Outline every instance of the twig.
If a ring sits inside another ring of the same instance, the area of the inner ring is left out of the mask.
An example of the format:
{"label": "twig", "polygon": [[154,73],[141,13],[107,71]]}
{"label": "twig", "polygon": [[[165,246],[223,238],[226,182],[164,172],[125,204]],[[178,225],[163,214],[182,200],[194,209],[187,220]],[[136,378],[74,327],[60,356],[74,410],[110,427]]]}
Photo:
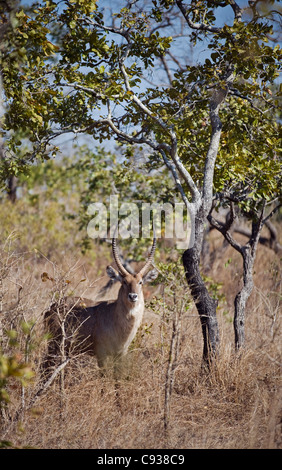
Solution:
{"label": "twig", "polygon": [[59,373],[63,370],[70,361],[70,358],[67,358],[66,360],[57,367],[49,378],[39,389],[25,407],[21,406],[16,413],[10,424],[6,430],[3,437],[5,437],[11,429],[15,422],[16,422],[20,419],[24,412],[31,408],[39,397],[50,387],[56,378]]}
{"label": "twig", "polygon": [[181,329],[181,319],[183,308],[184,301],[179,309],[175,301],[176,310],[175,317],[173,323],[173,328],[170,347],[169,358],[166,377],[165,392],[164,415],[164,428],[166,432],[169,424],[170,416],[170,407],[171,397],[174,381],[174,375],[178,357],[179,349],[179,341]]}

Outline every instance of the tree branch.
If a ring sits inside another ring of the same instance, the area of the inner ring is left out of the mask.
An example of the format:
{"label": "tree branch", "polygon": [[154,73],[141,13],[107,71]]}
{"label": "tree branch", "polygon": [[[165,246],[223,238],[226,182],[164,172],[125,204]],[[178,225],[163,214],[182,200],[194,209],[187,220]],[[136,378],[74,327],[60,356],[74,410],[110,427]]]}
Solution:
{"label": "tree branch", "polygon": [[[263,111],[255,105],[254,104],[252,99],[246,96],[242,95],[241,95],[239,91],[231,88],[230,93],[232,95],[247,101],[251,104],[251,107],[263,115],[264,119],[271,121],[270,119],[265,116],[265,113],[269,110],[267,109]],[[268,103],[267,104],[271,106],[269,107],[276,108],[277,108],[275,105]],[[265,100],[264,100],[264,101],[268,102]],[[262,98],[263,100],[263,97]]]}
{"label": "tree branch", "polygon": [[230,67],[225,76],[226,87],[215,90],[211,98],[210,105],[210,119],[212,128],[212,132],[209,147],[206,158],[205,163],[203,190],[203,199],[204,211],[206,215],[210,212],[212,201],[214,170],[215,162],[218,152],[222,128],[222,124],[219,115],[219,110],[225,99],[229,90],[230,85],[234,79],[233,71]]}
{"label": "tree branch", "polygon": [[231,6],[233,10],[235,17],[238,21],[241,21],[242,15],[242,10],[239,6],[235,0],[229,0],[229,2],[228,2]]}
{"label": "tree branch", "polygon": [[269,219],[282,207],[282,202],[280,203],[265,217],[262,222],[264,224],[266,224]]}
{"label": "tree branch", "polygon": [[[265,224],[269,232],[270,236],[268,239],[266,236],[260,236],[258,242],[263,245],[266,246],[271,249],[276,253],[280,253],[282,251],[282,247],[279,243],[278,240],[277,231],[273,224],[268,221]],[[247,229],[245,229],[241,227],[235,227],[234,231],[239,234],[249,238],[251,237],[251,231]]]}
{"label": "tree branch", "polygon": [[176,167],[183,178],[189,189],[192,195],[192,203],[194,203],[197,208],[199,208],[201,204],[201,196],[199,191],[193,179],[190,174],[187,170],[184,165],[181,161],[178,155],[177,149],[178,147],[177,138],[175,133],[172,134],[173,140],[172,145],[170,149],[170,155]]}
{"label": "tree branch", "polygon": [[130,86],[128,76],[126,72],[123,60],[120,60],[120,69],[124,78],[125,87],[127,91],[131,93],[132,100],[139,108],[141,110],[157,123],[166,133],[170,134],[170,132],[168,128],[163,121],[159,118],[146,106],[142,103],[142,102],[132,90]]}
{"label": "tree branch", "polygon": [[211,26],[201,23],[195,23],[191,21],[184,5],[183,4],[182,0],[176,0],[176,3],[183,16],[190,28],[201,31],[213,32],[213,33],[222,31],[221,30],[221,28],[219,28]]}
{"label": "tree branch", "polygon": [[164,55],[163,55],[159,57],[161,58],[160,59],[164,67],[164,69],[167,75],[170,86],[172,86],[173,78],[173,77],[169,68],[166,60]]}
{"label": "tree branch", "polygon": [[166,155],[164,151],[165,150],[159,149],[160,152],[164,161],[164,162],[171,173],[175,181],[175,183],[180,193],[184,203],[189,211],[192,209],[191,204],[188,200],[188,199],[183,188],[180,180],[175,166],[174,163],[169,160]]}
{"label": "tree branch", "polygon": [[224,237],[231,246],[242,255],[243,255],[243,246],[238,242],[234,239],[229,231],[236,217],[235,211],[233,203],[232,202],[230,207],[231,209],[230,218],[225,222],[227,223],[223,223],[217,220],[212,216],[212,212],[214,208],[214,202],[207,217],[207,218],[211,225],[213,227],[219,231]]}
{"label": "tree branch", "polygon": [[99,28],[105,31],[114,33],[122,36],[127,39],[128,37],[128,30],[112,27],[110,27],[103,25],[88,17],[80,17],[76,20],[86,24],[96,27],[94,28]]}
{"label": "tree branch", "polygon": [[120,139],[130,143],[141,144],[145,144],[154,149],[154,150],[158,150],[158,148],[157,144],[153,143],[153,141],[148,140],[144,138],[136,138],[122,131],[118,128],[117,128],[112,119],[111,109],[110,105],[110,101],[109,99],[107,103],[108,109],[108,115],[106,119],[95,121],[98,124],[104,124],[108,125],[117,136]]}

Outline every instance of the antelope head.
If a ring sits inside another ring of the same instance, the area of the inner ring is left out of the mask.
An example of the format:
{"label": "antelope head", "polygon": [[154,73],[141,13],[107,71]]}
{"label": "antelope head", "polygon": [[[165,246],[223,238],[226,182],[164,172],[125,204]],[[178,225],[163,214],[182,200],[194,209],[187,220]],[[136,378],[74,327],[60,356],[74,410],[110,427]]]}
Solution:
{"label": "antelope head", "polygon": [[112,281],[119,281],[122,285],[121,293],[124,301],[127,303],[130,308],[133,308],[135,304],[137,304],[139,300],[143,300],[143,284],[147,281],[154,280],[157,276],[157,272],[154,270],[150,271],[150,267],[153,260],[155,250],[156,246],[156,238],[153,239],[153,244],[151,248],[150,253],[145,264],[139,272],[135,274],[129,273],[122,264],[117,251],[116,240],[114,237],[112,240],[112,253],[118,269],[118,272],[111,266],[107,266],[107,273]]}

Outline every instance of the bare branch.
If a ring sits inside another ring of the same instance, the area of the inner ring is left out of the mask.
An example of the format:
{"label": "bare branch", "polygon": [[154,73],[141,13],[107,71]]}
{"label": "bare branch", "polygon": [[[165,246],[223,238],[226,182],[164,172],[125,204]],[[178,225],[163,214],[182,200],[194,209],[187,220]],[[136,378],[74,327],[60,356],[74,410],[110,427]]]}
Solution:
{"label": "bare branch", "polygon": [[172,85],[173,79],[173,77],[169,68],[166,60],[164,55],[163,54],[160,58],[161,61],[164,67],[164,69],[167,75],[169,82],[170,85]]}
{"label": "bare branch", "polygon": [[66,366],[70,361],[70,358],[68,358],[58,366],[54,371],[51,376],[47,379],[30,400],[27,406],[22,406],[18,409],[9,426],[6,430],[4,436],[10,431],[12,427],[22,416],[28,409],[32,408],[32,407],[36,401],[52,384],[58,375]]}
{"label": "bare branch", "polygon": [[210,222],[211,226],[218,230],[224,237],[231,246],[242,255],[243,255],[243,246],[238,242],[234,239],[229,231],[235,219],[235,214],[234,207],[232,207],[231,212],[231,217],[225,222],[227,223],[223,223],[217,220],[212,216],[212,212],[214,208],[214,204],[213,204],[207,217],[208,221]]}
{"label": "bare branch", "polygon": [[[269,230],[270,236],[269,238],[265,236],[260,236],[258,242],[263,245],[266,246],[271,249],[276,253],[281,253],[282,249],[282,246],[279,244],[277,231],[273,224],[268,221],[265,224],[268,230]],[[235,227],[234,231],[237,233],[246,237],[249,239],[251,236],[251,231],[242,227],[238,226],[240,227]]]}
{"label": "bare branch", "polygon": [[160,149],[160,152],[165,163],[167,167],[171,173],[175,181],[175,183],[179,191],[186,206],[189,211],[191,210],[191,205],[189,202],[181,183],[175,166],[167,157],[164,151],[165,150]]}
{"label": "bare branch", "polygon": [[186,183],[192,195],[192,201],[196,206],[198,208],[200,207],[201,201],[201,196],[199,191],[193,179],[188,171],[180,159],[178,155],[177,148],[178,147],[177,138],[175,134],[173,132],[173,142],[170,150],[170,154],[172,159],[175,164],[176,167]]}
{"label": "bare branch", "polygon": [[173,60],[178,67],[180,71],[184,71],[185,69],[185,67],[181,65],[181,64],[177,58],[170,52],[172,51],[167,51],[167,55]]}
{"label": "bare branch", "polygon": [[[230,93],[232,95],[247,101],[251,104],[251,107],[263,115],[264,119],[266,119],[272,122],[270,118],[269,120],[265,115],[268,111],[268,109],[262,110],[256,106],[253,102],[253,99],[243,95],[241,95],[239,91],[231,88]],[[266,101],[262,96],[261,98],[272,108],[276,108],[278,107],[273,104]]]}
{"label": "bare branch", "polygon": [[224,102],[230,87],[234,79],[233,68],[229,68],[226,73],[224,78],[226,86],[224,88],[216,89],[213,94],[210,101],[210,117],[212,130],[209,147],[206,158],[205,163],[203,191],[203,199],[204,211],[206,215],[210,212],[212,201],[214,170],[215,162],[218,152],[220,141],[222,125],[219,115],[219,111],[221,106]]}
{"label": "bare branch", "polygon": [[282,207],[282,202],[280,203],[265,217],[262,222],[264,224],[266,224],[271,217]]}
{"label": "bare branch", "polygon": [[39,396],[41,396],[52,384],[58,375],[66,366],[70,361],[72,359],[68,358],[58,366],[51,375],[48,379],[39,389],[34,396],[30,401],[29,406],[29,408],[32,407],[35,402]]}
{"label": "bare branch", "polygon": [[102,29],[105,31],[114,33],[122,36],[126,38],[127,40],[128,36],[128,30],[118,28],[114,27],[111,27],[103,25],[88,17],[80,17],[76,20],[81,22],[95,27],[96,28]]}
{"label": "bare branch", "polygon": [[142,103],[142,102],[132,90],[130,86],[128,76],[126,72],[123,60],[120,60],[120,68],[124,79],[126,90],[131,93],[132,100],[139,108],[141,110],[157,123],[166,133],[170,134],[170,132],[167,125],[159,118],[146,106]]}
{"label": "bare branch", "polygon": [[220,32],[222,28],[219,28],[211,26],[201,23],[195,23],[190,19],[182,0],[176,0],[176,3],[178,7],[186,21],[190,28],[201,31],[213,32]]}
{"label": "bare branch", "polygon": [[130,143],[141,144],[145,144],[154,149],[155,150],[157,150],[157,146],[153,141],[145,139],[146,138],[140,138],[140,139],[130,135],[120,130],[114,123],[112,119],[110,103],[109,99],[107,103],[108,109],[108,115],[106,119],[104,119],[96,121],[96,123],[101,124],[107,124],[113,131],[117,136],[118,138],[122,140]]}
{"label": "bare branch", "polygon": [[229,4],[230,4],[233,10],[235,17],[238,21],[241,21],[242,15],[242,11],[241,9],[235,0],[229,0]]}
{"label": "bare branch", "polygon": [[91,94],[95,97],[100,98],[102,98],[102,94],[93,88],[87,87],[83,85],[76,84],[70,83],[59,83],[56,85],[64,87],[71,88],[84,91]]}

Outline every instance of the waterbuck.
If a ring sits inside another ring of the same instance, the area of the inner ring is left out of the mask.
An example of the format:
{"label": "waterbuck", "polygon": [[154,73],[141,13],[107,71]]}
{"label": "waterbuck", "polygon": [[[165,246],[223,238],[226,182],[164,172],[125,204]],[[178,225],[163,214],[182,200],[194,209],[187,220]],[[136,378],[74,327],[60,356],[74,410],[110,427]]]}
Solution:
{"label": "waterbuck", "polygon": [[156,270],[149,272],[154,255],[156,244],[156,238],[154,238],[152,247],[144,267],[136,274],[129,273],[122,264],[117,252],[116,239],[112,238],[112,252],[118,271],[111,266],[106,269],[107,274],[113,282],[119,281],[121,285],[116,300],[101,301],[93,305],[93,301],[83,298],[67,297],[62,304],[53,304],[49,311],[45,313],[45,324],[52,337],[48,345],[48,353],[44,368],[56,365],[56,357],[65,358],[71,353],[75,354],[83,352],[96,356],[99,368],[103,368],[108,358],[115,360],[125,355],[142,321],[144,309],[143,285],[146,281],[156,279]]}

